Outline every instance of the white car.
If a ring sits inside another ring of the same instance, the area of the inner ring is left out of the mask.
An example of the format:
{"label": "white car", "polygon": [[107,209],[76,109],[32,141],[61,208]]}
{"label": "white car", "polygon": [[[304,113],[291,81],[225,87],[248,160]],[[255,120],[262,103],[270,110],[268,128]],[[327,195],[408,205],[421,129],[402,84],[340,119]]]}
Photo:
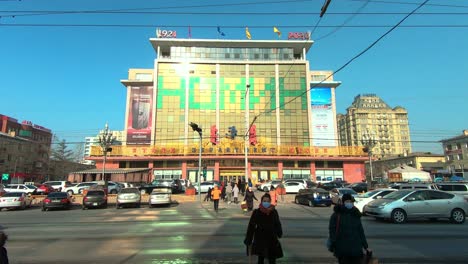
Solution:
{"label": "white car", "polygon": [[27,207],[31,207],[32,201],[32,200],[26,193],[22,192],[9,192],[0,197],[0,211],[4,208],[14,209],[24,209]]}
{"label": "white car", "polygon": [[278,185],[281,184],[282,181],[280,180],[272,180],[274,181],[270,181],[260,184],[257,189],[266,192],[270,191],[272,185],[273,186],[274,186],[276,189]]}
{"label": "white car", "polygon": [[[213,189],[216,184],[218,187],[221,186],[219,182],[217,181],[205,181],[200,184],[201,192],[201,193],[205,193],[208,192],[209,188]],[[193,183],[194,186],[197,192],[198,192],[198,183]]]}
{"label": "white car", "polygon": [[71,186],[71,182],[69,181],[49,181],[42,183],[45,184],[52,186],[55,190],[60,192],[64,189]]}
{"label": "white car", "polygon": [[150,208],[154,206],[155,205],[162,205],[160,204],[170,205],[172,201],[171,200],[171,196],[172,192],[171,188],[155,188],[151,193],[149,199],[149,206]]}
{"label": "white car", "polygon": [[89,187],[93,185],[97,185],[97,183],[95,182],[83,182],[74,186],[68,187],[67,187],[61,191],[63,192],[67,192],[70,195],[83,193],[83,190],[88,189],[89,189]]}
{"label": "white car", "polygon": [[285,182],[284,185],[287,194],[288,193],[297,193],[302,189],[306,189],[306,186],[303,184],[298,182],[288,181],[289,182]]}
{"label": "white car", "polygon": [[[122,188],[121,187],[119,184],[111,181],[108,181],[108,193],[111,194],[115,194],[119,193]],[[93,183],[97,184],[97,185],[105,183],[102,181],[94,181]],[[130,188],[129,186],[128,188]]]}
{"label": "white car", "polygon": [[36,189],[34,186],[23,184],[7,184],[6,186],[5,184],[4,191],[7,192],[19,192],[28,194],[32,194],[34,193]]}
{"label": "white car", "polygon": [[379,199],[392,192],[397,191],[394,189],[376,189],[357,196],[353,198],[355,198],[355,204],[354,202],[355,207],[359,209],[360,212],[363,212],[364,206],[365,206],[370,202],[376,199]]}

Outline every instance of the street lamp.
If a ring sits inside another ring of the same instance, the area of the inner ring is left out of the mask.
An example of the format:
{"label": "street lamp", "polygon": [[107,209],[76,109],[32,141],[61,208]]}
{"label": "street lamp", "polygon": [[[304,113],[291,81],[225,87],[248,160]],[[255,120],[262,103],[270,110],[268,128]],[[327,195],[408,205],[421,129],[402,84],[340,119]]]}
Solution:
{"label": "street lamp", "polygon": [[202,128],[198,126],[198,124],[191,122],[189,124],[192,129],[198,133],[200,138],[199,143],[199,159],[198,166],[199,164],[198,173],[198,191],[200,202],[202,201],[201,198],[201,165],[202,147]]}
{"label": "street lamp", "polygon": [[115,139],[115,137],[113,137],[112,133],[109,129],[108,125],[106,122],[105,128],[98,136],[98,142],[103,152],[104,157],[103,162],[103,174],[102,179],[104,182],[105,189],[107,190],[108,186],[108,181],[106,176],[105,175],[105,167],[106,163],[107,153],[112,151],[112,150],[111,146]]}
{"label": "street lamp", "polygon": [[364,146],[363,151],[368,153],[369,160],[370,174],[370,181],[368,181],[368,188],[369,190],[372,186],[373,177],[372,158],[373,153],[372,151],[376,144],[377,144],[377,140],[375,134],[373,133],[369,133],[368,129],[362,136],[361,142]]}
{"label": "street lamp", "polygon": [[244,138],[244,148],[245,168],[245,182],[248,183],[248,178],[249,180],[248,173],[248,154],[249,134],[249,117],[248,119],[249,94],[250,84],[246,84],[246,92],[244,97],[245,101],[245,126],[246,130]]}

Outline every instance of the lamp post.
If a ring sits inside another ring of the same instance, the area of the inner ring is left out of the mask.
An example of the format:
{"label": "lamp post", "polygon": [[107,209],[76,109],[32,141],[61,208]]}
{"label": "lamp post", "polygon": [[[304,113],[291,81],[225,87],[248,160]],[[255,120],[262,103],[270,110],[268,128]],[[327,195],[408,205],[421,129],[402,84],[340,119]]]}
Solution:
{"label": "lamp post", "polygon": [[245,126],[246,130],[244,138],[244,148],[245,168],[245,181],[247,185],[248,183],[249,178],[248,175],[248,155],[249,135],[249,117],[248,119],[249,94],[250,84],[246,84],[246,92],[244,97],[245,99]]}
{"label": "lamp post", "polygon": [[190,122],[189,124],[192,129],[198,133],[200,138],[199,143],[199,159],[198,166],[199,164],[198,173],[198,191],[200,203],[202,201],[201,196],[201,172],[202,174],[201,165],[202,147],[202,129],[196,123]]}
{"label": "lamp post", "polygon": [[370,174],[370,181],[368,181],[368,189],[371,189],[372,185],[372,181],[374,180],[373,174],[372,159],[373,152],[372,151],[376,144],[377,144],[377,140],[375,134],[371,133],[367,130],[362,136],[361,142],[364,146],[364,147],[363,151],[368,153],[369,160]]}
{"label": "lamp post", "polygon": [[112,150],[111,146],[115,139],[115,137],[113,137],[112,133],[109,129],[108,125],[106,122],[105,129],[99,134],[98,138],[98,142],[103,152],[104,157],[103,162],[103,168],[102,179],[104,182],[105,189],[107,190],[108,186],[108,181],[106,176],[105,175],[105,167],[106,163],[107,153],[112,151]]}

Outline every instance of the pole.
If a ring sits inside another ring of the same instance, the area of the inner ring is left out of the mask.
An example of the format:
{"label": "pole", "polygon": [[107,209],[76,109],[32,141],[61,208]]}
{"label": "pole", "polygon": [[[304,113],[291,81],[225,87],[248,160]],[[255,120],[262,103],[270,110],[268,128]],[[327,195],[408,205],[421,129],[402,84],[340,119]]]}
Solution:
{"label": "pole", "polygon": [[371,184],[372,186],[372,181],[374,180],[373,175],[372,159],[372,151],[369,151],[369,158],[370,172]]}
{"label": "pole", "polygon": [[107,183],[105,175],[105,169],[106,161],[107,151],[103,148],[104,159],[103,160],[103,174],[102,179],[104,182],[105,187],[107,187]]}
{"label": "pole", "polygon": [[[17,166],[18,156],[15,160],[14,169],[13,177],[11,178],[15,177],[16,178],[16,172]],[[18,183],[18,180],[16,179],[16,183]]]}
{"label": "pole", "polygon": [[200,132],[198,132],[200,137],[199,146],[199,160],[198,177],[198,191],[200,203],[202,202],[201,193],[201,177],[202,169],[201,165],[202,149],[202,133]]}
{"label": "pole", "polygon": [[245,181],[247,185],[248,183],[249,178],[248,171],[248,155],[249,135],[249,122],[248,118],[249,94],[249,90],[250,86],[248,83],[246,86],[246,93],[244,97],[245,99],[245,126],[246,130],[244,138],[244,149],[245,169]]}

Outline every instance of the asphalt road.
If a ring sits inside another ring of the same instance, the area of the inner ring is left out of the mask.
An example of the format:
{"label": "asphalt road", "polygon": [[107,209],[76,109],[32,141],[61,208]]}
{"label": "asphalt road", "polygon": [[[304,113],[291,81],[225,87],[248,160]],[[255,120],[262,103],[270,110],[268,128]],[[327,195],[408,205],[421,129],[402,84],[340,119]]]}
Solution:
{"label": "asphalt road", "polygon": [[[0,211],[0,226],[10,237],[6,246],[9,253],[10,263],[199,263],[249,263],[242,243],[249,217],[240,210],[239,205],[221,203],[219,214],[214,213],[210,203],[185,202],[168,207],[129,209],[118,210],[113,207],[84,211],[77,207],[68,211],[56,211],[42,212],[38,207],[21,211]],[[447,221],[433,222],[425,221],[411,222],[401,225],[378,221],[365,217],[363,223],[370,246],[381,263],[468,263],[468,223],[463,225],[452,224]],[[281,240],[285,256],[278,263],[337,263],[325,248],[328,220],[332,210],[326,207],[314,208],[287,203],[278,205],[278,209],[283,226],[284,236]]]}

